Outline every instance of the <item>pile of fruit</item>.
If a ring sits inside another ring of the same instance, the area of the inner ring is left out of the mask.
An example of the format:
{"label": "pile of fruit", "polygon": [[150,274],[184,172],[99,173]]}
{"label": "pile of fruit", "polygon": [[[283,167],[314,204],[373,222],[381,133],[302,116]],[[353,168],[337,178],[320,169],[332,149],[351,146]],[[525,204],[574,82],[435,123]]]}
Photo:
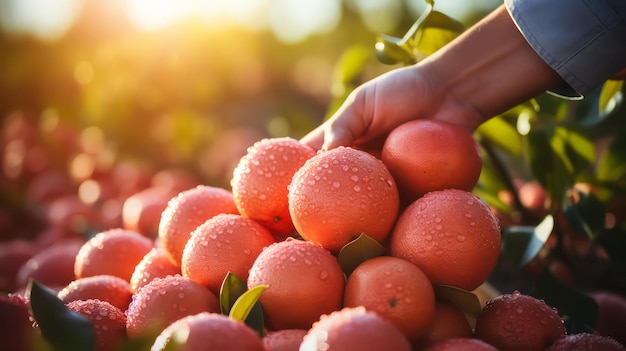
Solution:
{"label": "pile of fruit", "polygon": [[485,283],[497,265],[501,249],[501,227],[495,213],[472,191],[481,172],[481,153],[471,134],[458,126],[432,121],[413,121],[394,129],[378,155],[347,146],[318,152],[292,138],[263,139],[251,145],[234,170],[230,189],[201,184],[151,195],[162,200],[157,216],[142,214],[144,223],[103,229],[88,238],[62,236],[44,247],[11,242],[0,249],[5,294],[0,297],[1,342],[12,350],[266,350],[572,350],[590,347],[596,350],[623,350],[622,341],[608,335],[599,326],[596,333],[568,333],[558,311],[537,298],[517,292],[487,294]]}

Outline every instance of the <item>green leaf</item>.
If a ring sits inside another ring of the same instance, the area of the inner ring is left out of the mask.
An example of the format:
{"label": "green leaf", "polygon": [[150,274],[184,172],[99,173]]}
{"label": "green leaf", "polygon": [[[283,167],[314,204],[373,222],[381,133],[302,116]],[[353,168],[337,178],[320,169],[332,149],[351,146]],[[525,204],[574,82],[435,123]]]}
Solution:
{"label": "green leaf", "polygon": [[558,127],[533,130],[528,134],[527,153],[530,167],[535,177],[548,192],[553,200],[559,202],[563,201],[565,194],[574,183],[577,175],[589,168],[595,157],[595,148],[592,142],[572,128]]}
{"label": "green leaf", "polygon": [[617,137],[602,154],[597,166],[596,173],[599,180],[607,182],[617,182],[624,181],[624,174],[626,174],[626,139]]}
{"label": "green leaf", "polygon": [[598,308],[597,304],[593,298],[576,289],[564,284],[550,272],[549,268],[545,268],[536,280],[536,297],[545,300],[546,304],[557,309],[561,315],[565,315],[591,326],[595,325],[598,314]]}
{"label": "green leaf", "polygon": [[605,116],[611,114],[623,101],[623,95],[622,90],[624,81],[620,80],[608,80],[602,87],[598,103],[599,112],[601,116]]}
{"label": "green leaf", "polygon": [[534,259],[544,246],[554,228],[554,219],[551,215],[547,215],[537,226],[511,226],[503,229],[503,235],[502,239],[503,243],[502,253],[510,262],[520,268],[524,266],[533,259]]}
{"label": "green leaf", "polygon": [[229,317],[235,320],[242,321],[258,333],[260,337],[264,337],[264,325],[263,312],[260,304],[258,300],[262,293],[269,285],[258,285],[248,290],[237,299],[230,310]]}
{"label": "green leaf", "polygon": [[380,35],[376,40],[375,48],[377,59],[382,63],[390,65],[400,64],[409,65],[415,63],[415,61],[410,50],[401,39],[384,35]]}
{"label": "green leaf", "polygon": [[338,261],[347,277],[360,263],[375,257],[382,256],[385,252],[385,248],[376,241],[363,233],[361,233],[358,237],[345,245],[338,253]]}
{"label": "green leaf", "polygon": [[245,281],[241,278],[232,272],[228,272],[221,285],[219,298],[220,302],[220,307],[221,313],[225,315],[229,315],[230,311],[236,300],[247,290],[247,286]]}
{"label": "green leaf", "polygon": [[348,86],[354,85],[356,80],[363,71],[366,63],[369,59],[371,55],[370,50],[362,45],[353,45],[346,49],[336,63],[333,72],[333,93],[336,95],[342,95]]}
{"label": "green leaf", "polygon": [[521,153],[522,145],[520,136],[515,127],[513,126],[501,117],[497,116],[482,124],[476,131],[479,136],[489,141],[494,145],[510,154],[514,156],[519,156]]}
{"label": "green leaf", "polygon": [[564,204],[563,213],[567,222],[575,231],[586,234],[590,238],[595,239],[604,228],[605,218],[605,208],[603,203],[592,193],[586,193],[578,191],[576,196],[578,199],[575,203],[572,198]]}
{"label": "green leaf", "polygon": [[482,311],[479,299],[475,294],[469,291],[451,286],[445,285],[436,285],[435,290],[436,298],[451,303],[461,310],[474,318],[478,318]]}
{"label": "green leaf", "polygon": [[68,309],[64,302],[58,298],[56,294],[51,290],[35,280],[31,280],[26,289],[26,296],[30,302],[30,307],[33,316],[39,327],[43,336],[55,351],[83,351],[94,350],[95,346],[95,332],[93,326],[89,320],[80,314]]}
{"label": "green leaf", "polygon": [[437,11],[431,11],[427,18],[425,20],[422,27],[425,28],[437,28],[442,29],[453,32],[460,33],[465,30],[465,26],[459,21],[441,12]]}

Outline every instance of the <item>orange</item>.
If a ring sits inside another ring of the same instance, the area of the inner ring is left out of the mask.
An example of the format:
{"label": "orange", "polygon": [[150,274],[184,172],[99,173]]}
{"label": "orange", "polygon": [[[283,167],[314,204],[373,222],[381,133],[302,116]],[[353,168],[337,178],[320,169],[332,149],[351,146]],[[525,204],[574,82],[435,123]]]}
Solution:
{"label": "orange", "polygon": [[393,324],[379,315],[360,306],[361,307],[347,307],[323,316],[310,328],[301,345],[299,351],[349,350],[372,351],[388,350],[401,351],[411,351],[410,343],[402,332]]}
{"label": "orange", "polygon": [[560,351],[583,350],[606,351],[624,351],[624,345],[609,336],[603,336],[599,334],[582,332],[582,333],[567,335],[557,340],[549,347],[544,351]]}
{"label": "orange", "polygon": [[263,343],[266,351],[298,351],[304,337],[307,334],[308,330],[302,329],[282,329],[284,330],[273,331],[266,334],[263,338]]}
{"label": "orange", "polygon": [[467,337],[462,337],[458,338],[453,338],[437,342],[423,350],[426,351],[457,351],[461,350],[466,351],[500,351],[493,346],[478,339]]}
{"label": "orange", "polygon": [[119,277],[129,281],[136,266],[142,259],[153,247],[153,240],[152,240],[137,232],[118,228],[114,228],[99,233],[82,245],[75,259],[74,272],[77,279],[92,276],[105,274]]}
{"label": "orange", "polygon": [[391,131],[386,139],[382,149],[382,160],[396,180],[401,193],[405,201],[409,203],[421,196],[431,191],[455,188],[468,191],[472,190],[479,178],[482,166],[482,158],[480,148],[469,131],[461,126],[445,122],[427,119],[418,119],[403,123]]}
{"label": "orange", "polygon": [[197,314],[186,316],[174,322],[161,332],[151,347],[151,351],[164,351],[168,350],[187,351],[265,351],[262,341],[259,335],[246,325],[227,316],[216,313],[203,312]]}
{"label": "orange", "polygon": [[123,311],[127,309],[132,297],[132,294],[129,282],[122,278],[110,275],[96,275],[75,280],[58,292],[57,296],[65,303],[77,300],[81,300],[96,299],[106,301]]}
{"label": "orange", "polygon": [[268,330],[293,329],[308,329],[322,314],[329,313],[340,308],[344,291],[345,281],[343,272],[335,257],[327,250],[313,243],[292,238],[274,243],[269,246],[259,254],[250,270],[247,284],[249,288],[261,285],[268,285],[259,298]]}
{"label": "orange", "polygon": [[158,234],[158,229],[161,216],[171,198],[177,194],[168,189],[156,187],[150,187],[139,191],[126,198],[123,202],[121,215],[122,227],[129,230],[136,231],[152,239],[156,238]]}
{"label": "orange", "polygon": [[267,229],[252,219],[235,214],[219,214],[199,226],[192,234],[183,252],[181,268],[182,275],[187,277],[207,287],[218,296],[224,278],[230,272],[235,274],[244,280],[248,279],[248,272],[257,257],[265,247],[274,242],[274,238]]}
{"label": "orange", "polygon": [[448,285],[467,290],[473,290],[479,286],[488,278],[498,261],[501,245],[500,227],[495,216],[479,198],[471,193],[456,189],[431,192],[415,201],[402,212],[399,217],[390,239],[390,254],[412,262],[422,269],[435,285]]}
{"label": "orange", "polygon": [[380,256],[365,261],[358,266],[350,275],[347,280],[344,297],[344,307],[350,307],[363,306],[368,310],[374,311],[397,326],[411,341],[420,337],[426,332],[434,314],[435,306],[435,294],[431,283],[426,275],[414,264],[401,258],[386,256]]}
{"label": "orange", "polygon": [[134,339],[156,336],[160,333],[170,324],[181,318],[203,312],[219,312],[220,310],[218,298],[210,290],[188,278],[178,275],[155,279],[143,287],[135,294],[126,312],[127,320],[126,326],[128,337]]}
{"label": "orange", "polygon": [[381,161],[367,152],[348,147],[339,147],[328,151],[321,152],[307,161],[295,174],[289,188],[289,209],[294,224],[298,232],[304,239],[323,246],[335,254],[346,244],[362,233],[381,243],[388,237],[398,214],[399,206],[399,196],[394,179]]}
{"label": "orange", "polygon": [[557,311],[549,306],[543,301],[531,296],[516,292],[511,294],[500,295],[488,301],[476,322],[475,337],[495,346],[499,351],[543,351],[555,341],[566,334],[566,329]]}
{"label": "orange", "polygon": [[192,233],[198,226],[214,216],[221,213],[230,213],[234,214],[238,213],[231,192],[222,188],[205,185],[200,185],[183,191],[169,201],[161,216],[158,231],[158,240],[160,244],[169,254],[175,264],[180,266],[184,248]]}
{"label": "orange", "polygon": [[95,342],[94,351],[103,351],[116,350],[127,341],[126,328],[126,316],[122,310],[105,301],[94,299],[77,300],[67,303],[68,309],[80,314],[91,322],[93,326],[95,337]]}
{"label": "orange", "polygon": [[180,267],[173,263],[169,255],[165,249],[159,246],[151,249],[136,266],[130,280],[130,288],[133,293],[137,292],[140,288],[156,278],[161,278],[170,275],[182,274],[181,273]]}
{"label": "orange", "polygon": [[435,307],[434,315],[424,336],[419,340],[418,344],[423,348],[433,345],[444,340],[456,338],[469,338],[473,337],[473,330],[468,320],[463,312],[453,304],[447,302],[437,301]]}
{"label": "orange", "polygon": [[266,138],[258,141],[248,148],[246,154],[242,157],[234,170],[231,182],[232,191],[237,208],[242,215],[253,219],[267,227],[278,239],[282,239],[293,234],[295,230],[289,213],[288,198],[288,187],[295,172],[310,158],[315,155],[316,151],[294,139],[287,137],[281,138]]}

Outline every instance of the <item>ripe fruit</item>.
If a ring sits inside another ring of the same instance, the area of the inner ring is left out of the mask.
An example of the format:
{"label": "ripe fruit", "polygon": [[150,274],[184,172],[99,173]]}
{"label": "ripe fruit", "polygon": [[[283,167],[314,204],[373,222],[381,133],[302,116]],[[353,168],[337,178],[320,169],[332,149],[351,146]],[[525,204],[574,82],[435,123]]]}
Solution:
{"label": "ripe fruit", "polygon": [[17,275],[20,268],[31,258],[37,253],[38,249],[32,242],[15,238],[14,240],[4,242],[0,242],[0,292],[13,292],[18,288],[17,283]]}
{"label": "ripe fruit", "polygon": [[295,174],[289,187],[289,210],[294,224],[299,234],[306,240],[320,245],[334,253],[338,252],[342,247],[363,232],[380,243],[388,237],[398,214],[399,206],[399,196],[394,179],[382,162],[366,152],[347,147],[339,147],[328,151],[321,152],[307,161]]}
{"label": "ripe fruit", "polygon": [[74,268],[76,257],[83,244],[82,240],[73,239],[59,242],[40,251],[28,260],[19,270],[16,277],[18,287],[22,288],[25,287],[30,279],[34,279],[53,290],[59,290],[74,280]]}
{"label": "ripe fruit", "polygon": [[96,299],[108,302],[115,307],[123,311],[127,309],[132,297],[129,282],[122,278],[110,275],[96,275],[75,280],[59,291],[57,295],[63,302],[68,303],[77,300],[83,300]]}
{"label": "ripe fruit", "polygon": [[544,351],[560,351],[583,350],[606,351],[620,351],[624,350],[624,346],[613,338],[607,336],[603,336],[599,334],[584,333],[567,335],[557,340],[549,347]]}
{"label": "ripe fruit", "polygon": [[310,328],[300,347],[300,351],[348,350],[372,351],[389,350],[400,351],[411,350],[411,347],[405,335],[391,323],[374,312],[369,311],[362,307],[347,307],[323,316]]}
{"label": "ripe fruit", "polygon": [[95,299],[90,299],[86,300],[77,300],[67,303],[68,309],[80,314],[89,320],[93,326],[95,334],[95,344],[94,351],[103,351],[116,350],[127,341],[126,330],[126,318],[123,311],[107,302]]}
{"label": "ripe fruit", "polygon": [[183,191],[169,201],[161,216],[158,232],[158,239],[161,245],[169,254],[174,263],[180,267],[184,248],[192,233],[196,228],[207,220],[221,213],[229,213],[236,214],[238,212],[233,199],[232,193],[222,188],[203,185],[202,185]]}
{"label": "ripe fruit", "polygon": [[298,351],[304,337],[307,334],[308,330],[302,329],[282,329],[284,330],[273,331],[268,333],[263,337],[262,341],[266,351]]}
{"label": "ripe fruit", "polygon": [[149,238],[156,238],[158,234],[159,223],[161,219],[161,216],[171,198],[177,194],[168,189],[155,187],[150,187],[137,192],[125,199],[122,206],[122,225],[124,229],[135,231]]}
{"label": "ripe fruit", "polygon": [[391,322],[403,332],[408,339],[415,340],[422,336],[426,331],[433,317],[435,305],[435,294],[431,283],[422,270],[412,263],[401,258],[386,256],[381,256],[364,261],[350,274],[347,280],[344,296],[344,307],[351,307],[363,306],[368,310],[373,311]]}
{"label": "ripe fruit", "polygon": [[188,278],[178,275],[155,279],[141,289],[135,294],[126,312],[127,318],[127,331],[128,337],[133,339],[153,335],[157,335],[170,324],[183,317],[203,312],[220,312],[219,300],[210,290]]}
{"label": "ripe fruit", "polygon": [[390,254],[412,262],[422,269],[434,284],[449,285],[468,290],[473,290],[482,284],[492,272],[498,260],[501,247],[501,240],[499,224],[493,213],[477,196],[462,190],[450,189],[428,193],[409,205],[400,215],[390,239]]}
{"label": "ripe fruit", "polygon": [[29,312],[29,303],[28,299],[21,295],[5,294],[0,294],[0,338],[3,350],[14,350],[19,351],[36,350],[35,345],[39,342],[41,337],[39,332],[34,327]]}
{"label": "ripe fruit", "polygon": [[164,248],[159,246],[151,249],[136,266],[130,280],[130,288],[133,293],[137,292],[142,287],[151,281],[156,278],[162,278],[169,275],[181,274],[180,269],[170,258],[169,254],[165,250]]}
{"label": "ripe fruit", "polygon": [[252,219],[235,214],[218,214],[194,230],[183,252],[181,270],[183,275],[207,287],[218,296],[223,281],[228,273],[232,272],[244,280],[248,279],[248,272],[260,252],[267,246],[274,242],[274,238],[267,229]]}
{"label": "ripe fruit", "polygon": [[223,315],[216,313],[204,312],[184,317],[174,322],[162,331],[152,346],[151,351],[163,351],[167,350],[186,351],[212,351],[216,350],[223,351],[265,351],[260,337],[251,328],[240,322]]}
{"label": "ripe fruit", "polygon": [[409,203],[431,191],[453,188],[471,191],[477,182],[481,172],[482,160],[480,148],[469,131],[461,126],[445,122],[427,119],[418,119],[403,123],[390,132],[382,148],[382,161],[386,164],[397,183],[404,200]]}
{"label": "ripe fruit", "polygon": [[498,349],[491,345],[481,340],[468,337],[464,337],[460,338],[453,338],[441,341],[434,344],[427,348],[423,351],[456,351],[460,350],[467,351],[498,351]]}
{"label": "ripe fruit", "polygon": [[544,301],[516,292],[511,294],[500,295],[488,301],[476,323],[475,336],[480,339],[494,346],[501,351],[523,351],[544,350],[556,340],[566,334],[566,329],[557,311],[549,306]]}
{"label": "ripe fruit", "polygon": [[277,242],[270,245],[259,254],[250,270],[247,284],[249,288],[261,285],[268,285],[259,298],[263,310],[267,328],[271,330],[290,329],[309,329],[321,314],[329,313],[340,308],[342,301],[345,283],[343,273],[335,257],[325,249],[312,243],[287,237],[285,241]]}
{"label": "ripe fruit", "polygon": [[594,328],[599,334],[612,337],[623,344],[626,343],[626,325],[624,321],[626,317],[626,297],[610,291],[597,291],[589,294],[595,300],[598,305],[598,316]]}
{"label": "ripe fruit", "polygon": [[315,150],[289,137],[281,138],[265,138],[255,143],[247,149],[247,154],[241,158],[237,166],[234,170],[231,182],[232,191],[237,208],[242,215],[256,220],[270,230],[279,240],[292,235],[295,230],[289,213],[288,198],[288,187],[295,172],[310,158],[316,154]]}
{"label": "ripe fruit", "polygon": [[136,266],[141,260],[153,247],[153,241],[137,232],[129,230],[114,228],[98,233],[81,247],[76,257],[74,272],[77,279],[90,276],[106,274],[120,277],[129,281]]}
{"label": "ripe fruit", "polygon": [[435,309],[433,317],[424,336],[418,341],[422,349],[445,340],[460,338],[469,338],[473,337],[473,330],[467,318],[463,312],[453,304],[447,302],[439,301],[435,303]]}

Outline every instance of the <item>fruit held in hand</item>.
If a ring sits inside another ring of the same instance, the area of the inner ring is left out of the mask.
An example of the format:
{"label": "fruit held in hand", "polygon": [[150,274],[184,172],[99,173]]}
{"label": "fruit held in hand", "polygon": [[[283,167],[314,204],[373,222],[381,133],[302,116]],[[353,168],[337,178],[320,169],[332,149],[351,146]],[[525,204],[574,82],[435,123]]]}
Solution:
{"label": "fruit held in hand", "polygon": [[381,158],[396,180],[404,200],[409,203],[429,192],[452,188],[471,191],[477,182],[481,172],[482,164],[482,158],[480,148],[469,131],[461,126],[445,122],[428,119],[417,119],[402,124],[390,132],[383,146]]}

